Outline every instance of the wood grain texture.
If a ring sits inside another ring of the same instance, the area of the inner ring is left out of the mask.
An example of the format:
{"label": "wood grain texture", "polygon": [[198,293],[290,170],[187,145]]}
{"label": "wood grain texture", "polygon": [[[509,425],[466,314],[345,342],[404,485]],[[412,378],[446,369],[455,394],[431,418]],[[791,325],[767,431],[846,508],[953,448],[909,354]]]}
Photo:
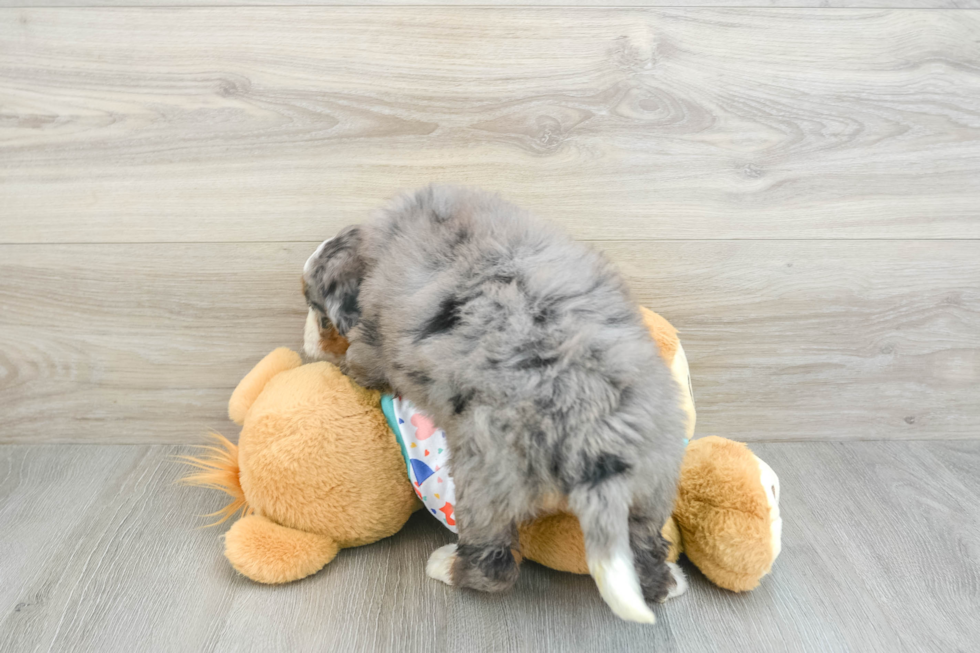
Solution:
{"label": "wood grain texture", "polygon": [[717,238],[980,238],[980,13],[971,11],[694,9],[244,7],[183,9],[0,9],[0,242],[311,241],[363,215],[395,190],[441,179],[495,188],[586,239]]}
{"label": "wood grain texture", "polygon": [[624,7],[712,8],[901,8],[912,9],[980,9],[980,0],[604,0],[500,0],[490,3],[485,0],[305,0],[301,2],[296,0],[0,0],[0,7],[19,8],[54,7],[141,7],[174,6],[190,7],[205,6],[389,6],[466,6],[597,7],[619,8]]}
{"label": "wood grain texture", "polygon": [[698,432],[747,440],[978,438],[980,384],[980,244],[974,241],[848,242],[837,241],[731,242],[673,242],[654,247],[647,243],[602,244],[629,279],[637,301],[662,313],[678,327],[691,365],[698,415]]}
{"label": "wood grain texture", "polygon": [[739,596],[714,587],[684,561],[693,586],[687,595],[656,608],[658,623],[648,628],[617,621],[603,604],[591,580],[527,564],[514,591],[497,596],[454,590],[425,578],[422,566],[430,552],[452,536],[424,514],[415,515],[401,533],[374,545],[342,552],[327,568],[307,580],[284,586],[259,586],[235,574],[221,555],[221,529],[198,529],[198,514],[216,509],[221,500],[214,492],[174,486],[181,471],[170,457],[182,449],[169,446],[0,446],[0,650],[197,651],[507,651],[543,653],[589,650],[620,651],[898,652],[972,650],[980,634],[976,613],[980,605],[979,497],[971,489],[980,459],[980,442],[953,443],[961,469],[952,469],[929,456],[932,443],[768,443],[753,447],[781,476],[781,508],[784,520],[783,551],[759,589]]}
{"label": "wood grain texture", "polygon": [[[691,365],[698,411],[698,431],[749,441],[774,440],[907,438],[912,439],[977,438],[980,415],[980,259],[975,242],[936,241],[807,242],[657,241],[597,243],[624,272],[638,302],[662,313],[679,328]],[[164,443],[197,442],[208,428],[234,435],[238,431],[224,416],[232,388],[261,357],[277,346],[300,347],[305,310],[298,279],[302,263],[318,242],[280,244],[0,245],[0,442],[97,442]]]}
{"label": "wood grain texture", "polygon": [[85,441],[194,442],[209,428],[234,436],[238,430],[227,418],[227,401],[236,384],[261,357],[279,345],[300,349],[306,309],[300,288],[301,264],[316,245],[219,244],[211,245],[4,246],[0,259],[0,394],[4,415],[0,429],[0,441],[64,441],[77,437]]}

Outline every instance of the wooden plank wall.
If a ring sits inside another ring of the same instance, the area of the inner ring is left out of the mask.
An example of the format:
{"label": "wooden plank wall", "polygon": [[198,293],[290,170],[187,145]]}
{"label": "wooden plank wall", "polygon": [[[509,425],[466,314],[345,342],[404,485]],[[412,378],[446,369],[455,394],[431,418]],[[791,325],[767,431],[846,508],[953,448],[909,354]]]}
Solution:
{"label": "wooden plank wall", "polygon": [[189,2],[0,1],[0,442],[180,443],[197,441],[208,427],[235,433],[223,415],[229,391],[258,358],[277,345],[300,346],[304,310],[298,279],[302,262],[317,243],[399,190],[439,179],[494,188],[607,252],[625,271],[639,301],[667,316],[680,330],[692,364],[700,431],[747,440],[976,438],[980,402],[980,12],[945,7],[980,7],[977,2],[837,2],[864,8],[807,8],[822,2],[780,2],[781,8],[741,7],[755,2],[670,3],[670,8],[339,6],[228,7]]}

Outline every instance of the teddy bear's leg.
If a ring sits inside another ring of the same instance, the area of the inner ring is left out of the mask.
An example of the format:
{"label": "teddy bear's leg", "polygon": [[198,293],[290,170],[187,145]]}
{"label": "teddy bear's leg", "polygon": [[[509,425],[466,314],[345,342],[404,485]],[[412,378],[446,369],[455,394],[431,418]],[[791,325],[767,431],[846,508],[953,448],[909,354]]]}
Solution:
{"label": "teddy bear's leg", "polygon": [[237,571],[257,582],[271,584],[285,583],[303,578],[317,572],[334,558],[339,550],[338,545],[328,537],[281,526],[260,515],[250,515],[239,520],[230,528],[225,537],[225,555]]}

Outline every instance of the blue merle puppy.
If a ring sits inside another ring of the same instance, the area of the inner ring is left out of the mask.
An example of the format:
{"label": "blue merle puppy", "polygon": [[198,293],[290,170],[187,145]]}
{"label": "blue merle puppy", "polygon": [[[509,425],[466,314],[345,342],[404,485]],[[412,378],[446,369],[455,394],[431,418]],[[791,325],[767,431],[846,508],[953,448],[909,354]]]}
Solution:
{"label": "blue merle puppy", "polygon": [[340,362],[344,371],[365,387],[389,388],[413,402],[446,432],[457,495],[458,543],[434,551],[427,566],[429,575],[453,585],[494,592],[511,587],[518,576],[516,525],[545,511],[568,509],[578,517],[584,532],[589,570],[607,604],[623,619],[651,623],[655,618],[646,601],[662,602],[686,586],[679,568],[665,562],[667,545],[659,532],[671,511],[684,447],[685,428],[677,388],[619,274],[602,255],[496,196],[479,191],[445,186],[432,186],[400,197],[366,223],[348,227],[322,244],[305,264],[304,279],[315,339],[319,327],[334,329],[350,343]]}

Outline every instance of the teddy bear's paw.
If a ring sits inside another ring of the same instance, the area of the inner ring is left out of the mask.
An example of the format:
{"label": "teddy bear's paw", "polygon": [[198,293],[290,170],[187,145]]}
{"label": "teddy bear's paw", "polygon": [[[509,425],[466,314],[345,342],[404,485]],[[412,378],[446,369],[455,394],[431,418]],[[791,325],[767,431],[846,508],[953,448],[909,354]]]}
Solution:
{"label": "teddy bear's paw", "polygon": [[429,557],[426,567],[426,572],[429,577],[442,582],[448,585],[453,585],[451,573],[452,566],[456,558],[456,544],[449,544],[435,550]]}
{"label": "teddy bear's paw", "polygon": [[686,576],[681,568],[675,563],[668,562],[667,565],[676,583],[674,587],[669,591],[665,600],[668,600],[679,596],[683,594],[687,591],[689,586]]}

